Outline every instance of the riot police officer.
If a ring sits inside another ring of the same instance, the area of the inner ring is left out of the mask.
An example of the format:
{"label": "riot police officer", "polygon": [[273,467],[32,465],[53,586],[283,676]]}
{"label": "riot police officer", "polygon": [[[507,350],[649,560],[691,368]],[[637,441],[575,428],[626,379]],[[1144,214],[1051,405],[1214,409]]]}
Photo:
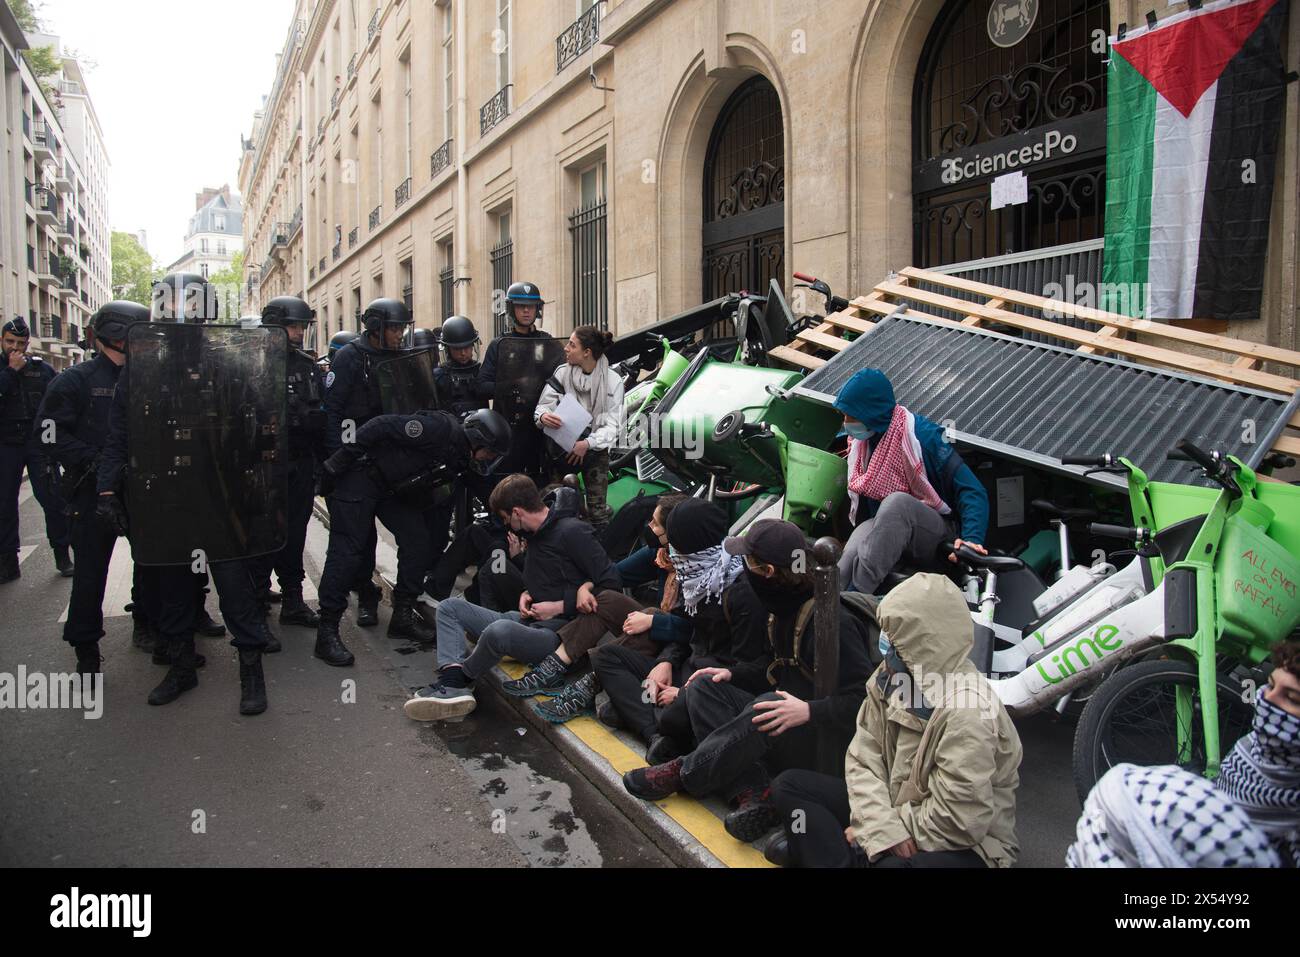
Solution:
{"label": "riot police officer", "polygon": [[[543,312],[543,302],[539,288],[532,282],[515,282],[507,289],[505,307],[512,326],[488,345],[479,374],[479,398],[496,400],[495,408],[505,414],[512,428],[513,444],[511,454],[501,468],[502,475],[519,470],[539,478],[542,473],[542,434],[533,423],[531,407],[522,415],[504,410],[498,394],[498,358],[502,342],[511,339],[552,339],[551,334],[539,328]],[[542,384],[554,369],[540,370],[536,392],[540,394]],[[563,359],[562,350],[557,346],[557,366]]]}
{"label": "riot police officer", "polygon": [[331,337],[325,356],[317,360],[317,364],[323,376],[329,372],[338,351],[353,342],[359,337],[359,333],[349,330],[340,330]]}
{"label": "riot police officer", "polygon": [[[397,356],[409,345],[413,324],[410,312],[401,300],[380,298],[371,302],[360,317],[366,333],[338,350],[331,361],[330,371],[325,379],[326,389],[324,405],[326,413],[325,451],[327,455],[334,453],[368,421],[383,412],[377,366],[382,360]],[[358,577],[352,588],[358,592],[357,625],[368,627],[378,624],[378,604],[382,593],[373,583],[374,556],[377,545],[377,533],[373,525],[361,548],[366,558],[358,567]]]}
{"label": "riot police officer", "polygon": [[346,606],[347,585],[355,576],[363,539],[377,517],[394,533],[398,548],[398,566],[389,636],[432,642],[436,633],[415,613],[414,604],[430,561],[428,533],[423,514],[461,473],[472,467],[484,475],[493,470],[510,447],[510,428],[496,412],[481,410],[470,415],[463,423],[451,413],[437,411],[376,416],[358,430],[355,444],[341,446],[324,464],[338,484],[329,500],[331,523],[326,563],[320,583],[320,618],[316,654],[332,665],[351,665],[354,660],[339,638],[339,621]]}
{"label": "riot police officer", "polygon": [[466,316],[454,315],[446,320],[441,329],[441,341],[443,360],[434,371],[438,392],[439,408],[463,417],[476,410],[488,407],[488,396],[483,395],[479,382],[480,364],[476,352],[481,339],[472,321]]}
{"label": "riot police officer", "polygon": [[30,339],[30,328],[21,316],[5,323],[0,331],[0,584],[20,578],[18,555],[20,542],[18,499],[24,467],[29,476],[33,492],[45,514],[46,534],[54,553],[56,566],[63,577],[71,577],[74,570],[68,553],[69,537],[68,526],[58,494],[55,467],[46,456],[41,430],[32,430],[41,401],[56,372],[38,357],[26,355]]}
{"label": "riot police officer", "polygon": [[[137,560],[141,596],[171,664],[166,676],[147,698],[151,705],[165,705],[198,685],[194,632],[203,599],[203,576],[194,574],[189,565],[144,565]],[[239,654],[240,714],[260,714],[267,708],[266,688],[261,659],[269,633],[259,617],[247,559],[209,561],[206,566],[216,587],[223,616]],[[123,502],[126,480],[125,471],[138,445],[158,440],[157,436],[141,435],[132,440],[129,427],[131,367],[128,362],[127,373],[117,384],[109,414],[108,432],[97,470],[97,514],[106,527],[118,534],[132,535],[127,508],[147,510],[149,502]],[[151,314],[155,323],[201,323],[217,318],[216,297],[205,278],[192,273],[175,273],[154,284]],[[196,518],[217,521],[228,503],[196,502]],[[207,547],[195,537],[197,528],[176,528],[185,549]],[[137,395],[139,401],[157,400],[157,383],[143,382]],[[133,537],[133,552],[141,543]],[[229,362],[239,357],[226,355]]]}
{"label": "riot police officer", "polygon": [[79,671],[89,674],[99,671],[99,640],[104,636],[102,608],[109,565],[117,536],[96,521],[95,471],[106,435],[114,390],[125,360],[127,331],[131,324],[149,321],[149,309],[135,302],[113,301],[101,307],[92,318],[87,331],[97,354],[89,361],[75,365],[56,376],[47,389],[38,414],[38,421],[51,423],[54,441],[51,454],[63,469],[63,497],[69,504],[71,516],[71,541],[76,563],[63,639],[75,649]]}
{"label": "riot police officer", "polygon": [[[316,613],[304,602],[302,593],[305,576],[302,556],[315,495],[317,460],[322,457],[325,422],[322,404],[324,389],[323,379],[313,359],[303,348],[306,331],[316,320],[316,312],[301,297],[284,296],[271,299],[262,310],[262,325],[285,327],[290,347],[287,357],[287,403],[289,455],[287,530],[284,549],[251,562],[254,584],[260,594],[269,594],[271,569],[275,570],[281,590],[280,623],[314,628],[320,623]],[[267,651],[278,650],[278,642],[270,642]]]}
{"label": "riot police officer", "polygon": [[440,341],[440,331],[436,329],[420,328],[415,328],[412,334],[411,351],[428,351],[437,349]]}

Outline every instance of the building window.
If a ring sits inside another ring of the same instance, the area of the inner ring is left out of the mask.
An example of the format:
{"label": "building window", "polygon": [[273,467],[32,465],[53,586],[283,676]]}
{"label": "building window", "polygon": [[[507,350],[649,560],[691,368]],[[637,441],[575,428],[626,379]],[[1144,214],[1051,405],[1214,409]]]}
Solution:
{"label": "building window", "polygon": [[222,240],[218,240],[217,245],[217,253],[221,255],[225,255],[227,251],[226,241]]}
{"label": "building window", "polygon": [[580,205],[569,218],[573,272],[574,306],[572,311],[574,326],[591,325],[601,329],[608,329],[607,298],[607,210],[605,192],[606,164],[602,161],[579,172]]}
{"label": "building window", "polygon": [[448,0],[442,7],[442,24],[443,86],[444,141],[449,140],[453,137],[454,123],[454,54],[453,31],[453,4]]}
{"label": "building window", "polygon": [[410,52],[409,46],[404,57],[401,61],[401,69],[403,89],[404,128],[405,132],[405,170],[404,179],[410,179],[412,174],[412,149],[413,145],[411,73]]}
{"label": "building window", "polygon": [[442,267],[439,274],[441,309],[444,320],[455,313],[454,284],[454,255],[453,244],[449,241],[440,244]]}
{"label": "building window", "polygon": [[215,229],[218,231],[225,231],[225,219],[223,215],[215,215]]}
{"label": "building window", "polygon": [[208,264],[205,262],[200,264],[200,273],[203,278],[208,278],[209,274],[209,269]]}
{"label": "building window", "polygon": [[200,240],[200,251],[204,253],[208,252],[209,248],[208,240],[205,237]]}
{"label": "building window", "polygon": [[507,319],[504,302],[505,292],[513,281],[513,243],[511,235],[511,210],[507,209],[495,215],[497,241],[490,251],[490,258],[493,281],[493,307],[495,334],[499,335],[506,331]]}
{"label": "building window", "polygon": [[493,49],[496,54],[497,62],[497,90],[504,89],[510,82],[510,0],[497,0],[497,27],[493,35]]}
{"label": "building window", "polygon": [[412,260],[408,258],[399,264],[399,272],[402,284],[402,298],[408,310],[414,313],[413,300],[413,279]]}

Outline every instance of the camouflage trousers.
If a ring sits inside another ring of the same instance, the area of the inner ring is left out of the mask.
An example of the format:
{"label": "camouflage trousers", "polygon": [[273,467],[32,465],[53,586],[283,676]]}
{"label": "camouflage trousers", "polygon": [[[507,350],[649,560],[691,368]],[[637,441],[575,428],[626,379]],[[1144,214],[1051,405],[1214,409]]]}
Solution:
{"label": "camouflage trousers", "polygon": [[609,475],[609,454],[607,450],[587,452],[579,466],[570,465],[562,458],[553,459],[551,463],[553,481],[562,481],[566,474],[577,473],[581,475],[585,493],[587,519],[598,529],[607,525],[612,517],[612,511],[607,502]]}

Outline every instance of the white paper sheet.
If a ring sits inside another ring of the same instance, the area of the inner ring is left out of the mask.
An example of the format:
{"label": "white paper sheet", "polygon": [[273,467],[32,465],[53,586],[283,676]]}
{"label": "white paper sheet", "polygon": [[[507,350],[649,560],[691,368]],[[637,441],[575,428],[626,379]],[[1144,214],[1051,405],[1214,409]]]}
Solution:
{"label": "white paper sheet", "polygon": [[1027,176],[1022,172],[1013,172],[996,177],[991,183],[991,199],[990,208],[994,210],[1007,206],[1028,203]]}
{"label": "white paper sheet", "polygon": [[566,394],[561,399],[557,409],[552,413],[563,421],[560,428],[543,428],[544,433],[551,438],[566,452],[570,452],[583,432],[592,421],[592,415],[570,394]]}

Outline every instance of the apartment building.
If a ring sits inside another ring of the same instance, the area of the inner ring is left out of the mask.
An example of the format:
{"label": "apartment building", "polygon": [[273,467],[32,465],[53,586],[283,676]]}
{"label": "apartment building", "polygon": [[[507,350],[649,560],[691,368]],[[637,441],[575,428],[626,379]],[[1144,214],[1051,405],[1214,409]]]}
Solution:
{"label": "apartment building", "polygon": [[[810,312],[820,304],[794,287],[793,270],[818,274],[838,292],[862,292],[894,270],[914,264],[1041,291],[1051,281],[1099,281],[1104,237],[1106,43],[1120,23],[1140,24],[1147,10],[1133,0],[1042,0],[1010,10],[995,28],[987,1],[905,0],[886,3],[777,0],[299,0],[280,55],[276,80],[244,145],[239,181],[246,208],[247,288],[254,306],[279,293],[301,294],[317,308],[326,333],[354,327],[359,309],[379,295],[405,297],[421,326],[436,326],[451,312],[465,313],[489,336],[500,321],[502,292],[512,279],[538,282],[547,301],[545,325],[557,333],[590,322],[621,334],[732,290],[766,290],[773,279]],[[1214,330],[1294,348],[1297,342],[1297,86],[1290,84],[1279,157],[1261,318]],[[1069,147],[1027,162],[1028,201],[1008,208],[991,205],[989,170],[953,183],[942,170],[999,146],[1009,134],[1029,141],[1070,136]],[[1287,70],[1300,66],[1300,16],[1287,25]]]}
{"label": "apartment building", "polygon": [[188,224],[181,256],[165,268],[167,273],[185,271],[207,277],[230,267],[234,257],[243,248],[242,217],[243,208],[239,197],[232,194],[227,183],[219,188],[206,188],[195,195],[195,211]]}

